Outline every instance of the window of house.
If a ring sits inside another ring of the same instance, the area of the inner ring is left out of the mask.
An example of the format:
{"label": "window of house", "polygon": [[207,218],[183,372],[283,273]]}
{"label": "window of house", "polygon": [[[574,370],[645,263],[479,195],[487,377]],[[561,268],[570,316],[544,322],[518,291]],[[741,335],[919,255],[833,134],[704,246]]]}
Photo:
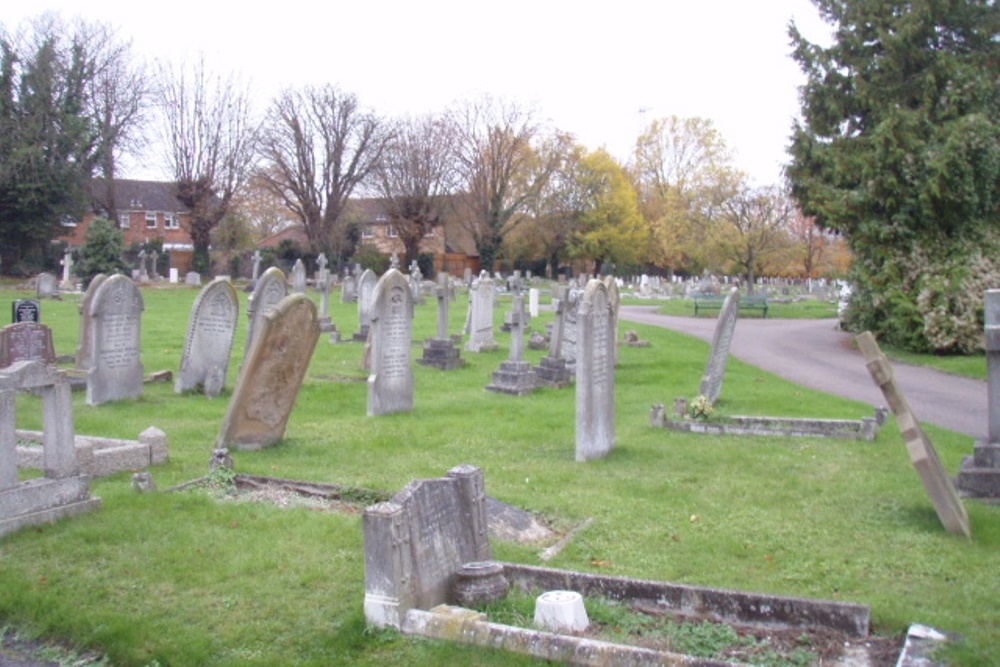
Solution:
{"label": "window of house", "polygon": [[374,238],[374,231],[371,225],[365,225],[362,230],[362,238],[367,239]]}
{"label": "window of house", "polygon": [[151,212],[145,214],[146,226],[148,228],[156,228],[157,225],[156,214]]}
{"label": "window of house", "polygon": [[118,219],[119,227],[122,229],[130,229],[130,214],[126,213],[121,213],[123,214],[119,214]]}
{"label": "window of house", "polygon": [[172,213],[164,213],[164,223],[165,229],[179,229],[179,223],[178,216]]}
{"label": "window of house", "polygon": [[391,225],[387,225],[387,234],[389,238],[394,238],[398,237],[398,232],[395,226]]}

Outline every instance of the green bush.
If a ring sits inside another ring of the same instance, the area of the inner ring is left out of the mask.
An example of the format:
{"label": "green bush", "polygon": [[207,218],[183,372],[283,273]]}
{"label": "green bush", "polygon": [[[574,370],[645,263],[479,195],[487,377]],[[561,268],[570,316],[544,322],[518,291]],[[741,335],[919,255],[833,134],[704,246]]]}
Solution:
{"label": "green bush", "polygon": [[126,271],[128,267],[123,258],[124,252],[124,243],[123,234],[114,223],[104,218],[95,218],[90,225],[85,235],[85,242],[80,251],[80,259],[75,268],[76,275],[80,277],[85,286],[89,284],[93,277],[100,273],[108,275]]}

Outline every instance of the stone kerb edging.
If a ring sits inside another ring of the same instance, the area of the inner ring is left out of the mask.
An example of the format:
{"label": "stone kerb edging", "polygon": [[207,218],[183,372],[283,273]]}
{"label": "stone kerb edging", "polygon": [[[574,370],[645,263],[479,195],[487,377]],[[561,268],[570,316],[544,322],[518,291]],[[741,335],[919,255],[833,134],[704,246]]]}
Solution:
{"label": "stone kerb edging", "polygon": [[[108,476],[119,472],[146,468],[152,465],[165,464],[169,458],[168,443],[166,433],[152,426],[140,433],[137,440],[117,439],[83,435],[76,435],[74,439],[77,461],[80,474],[96,477]],[[17,448],[18,468],[43,468],[43,447],[18,444]],[[18,440],[40,443],[43,441],[43,433],[39,431],[16,430]]]}
{"label": "stone kerb edging", "polygon": [[661,404],[657,404],[652,407],[650,415],[650,425],[682,432],[716,435],[814,437],[874,441],[880,425],[878,417],[867,417],[857,420],[805,418],[789,418],[762,416],[728,416],[717,421],[670,420],[665,417],[665,407]]}

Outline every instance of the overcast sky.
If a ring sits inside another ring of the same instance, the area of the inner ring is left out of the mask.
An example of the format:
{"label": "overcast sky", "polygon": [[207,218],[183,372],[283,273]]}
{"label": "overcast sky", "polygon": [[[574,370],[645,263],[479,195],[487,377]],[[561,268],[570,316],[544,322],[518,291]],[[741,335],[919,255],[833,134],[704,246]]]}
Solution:
{"label": "overcast sky", "polygon": [[[592,150],[603,146],[622,162],[627,161],[641,127],[654,118],[673,115],[710,118],[736,155],[736,163],[759,185],[779,183],[791,126],[799,110],[797,87],[805,80],[789,56],[788,24],[792,19],[811,40],[826,41],[830,32],[809,0],[708,0],[692,1],[623,0],[587,4],[560,0],[513,0],[485,3],[449,0],[367,0],[312,2],[300,0],[241,4],[183,0],[148,2],[109,0],[43,0],[36,2],[9,1],[0,10],[0,20],[9,31],[45,10],[113,25],[142,58],[195,61],[202,53],[213,72],[236,72],[251,85],[260,111],[282,88],[331,83],[357,95],[361,103],[379,114],[391,116],[442,111],[454,102],[485,93],[515,100]],[[167,175],[144,172],[128,175],[147,178]]]}

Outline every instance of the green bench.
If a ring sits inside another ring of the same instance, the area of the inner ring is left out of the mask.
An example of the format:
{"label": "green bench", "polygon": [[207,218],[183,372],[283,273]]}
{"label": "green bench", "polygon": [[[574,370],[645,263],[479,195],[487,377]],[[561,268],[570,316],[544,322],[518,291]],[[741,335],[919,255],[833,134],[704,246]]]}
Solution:
{"label": "green bench", "polygon": [[[721,310],[726,297],[722,295],[699,295],[694,297],[695,315],[697,316],[700,311]],[[762,311],[762,317],[766,318],[768,309],[768,301],[766,296],[760,295],[742,295],[740,299],[739,307],[741,311],[746,310],[757,310]]]}

